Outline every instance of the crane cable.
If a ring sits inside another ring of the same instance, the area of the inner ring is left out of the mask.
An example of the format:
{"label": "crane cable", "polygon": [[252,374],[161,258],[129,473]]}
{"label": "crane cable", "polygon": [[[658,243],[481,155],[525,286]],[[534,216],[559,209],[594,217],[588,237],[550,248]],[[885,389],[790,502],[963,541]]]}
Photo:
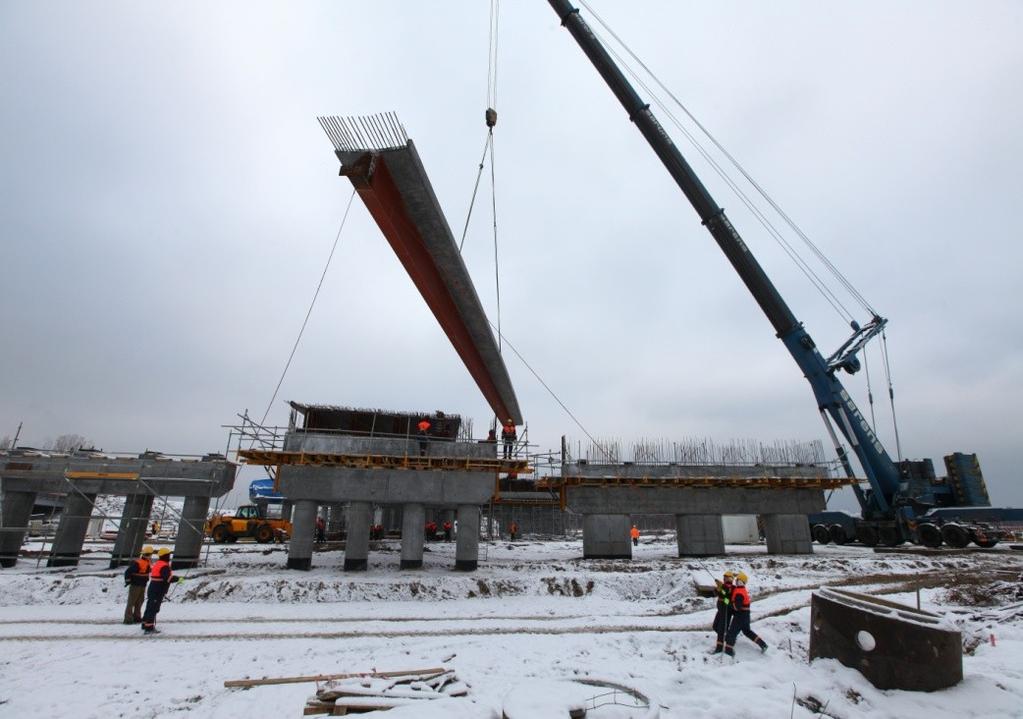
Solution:
{"label": "crane cable", "polygon": [[[602,18],[593,10],[585,0],[579,2],[624,50],[676,104],[778,214],[855,300],[872,315],[877,315],[876,311],[850,281],[766,191],[708,130],[677,97]],[[648,85],[642,82],[617,53],[612,51],[608,43],[598,36],[605,48],[614,55],[651,96],[655,102],[707,160],[759,219],[762,213],[750,206],[748,198],[735,186],[734,182],[722,175],[723,171],[717,163],[711,159],[699,143],[679,122]],[[796,263],[806,263],[801,259],[793,258]],[[787,240],[775,240],[788,245]]]}

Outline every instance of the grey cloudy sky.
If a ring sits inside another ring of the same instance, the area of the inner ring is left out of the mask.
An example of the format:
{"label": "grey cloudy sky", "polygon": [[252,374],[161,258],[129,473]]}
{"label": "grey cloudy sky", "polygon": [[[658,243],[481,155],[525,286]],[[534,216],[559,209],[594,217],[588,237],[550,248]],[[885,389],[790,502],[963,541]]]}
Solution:
{"label": "grey cloudy sky", "polygon": [[[484,136],[488,2],[174,3],[37,3],[0,1],[0,306],[5,320],[0,355],[0,437],[24,421],[23,442],[33,445],[63,433],[81,433],[106,449],[200,453],[224,448],[223,424],[245,408],[262,415],[303,317],[351,191],[314,116],[396,110],[413,137],[455,232],[464,220]],[[891,323],[889,335],[903,452],[939,460],[951,450],[977,451],[996,502],[1023,504],[1019,468],[1023,327],[1020,317],[1020,167],[1023,163],[1023,5],[1014,2],[694,3],[593,1],[596,8],[835,261]],[[502,308],[504,333],[588,428],[599,437],[812,439],[824,436],[810,390],[759,310],[661,166],[545,1],[504,2],[501,13],[496,131]],[[357,201],[308,329],[269,420],[284,423],[287,399],[400,409],[445,409],[488,422],[487,406],[364,208]],[[702,162],[693,163],[821,347],[831,349],[845,338],[846,327]],[[547,448],[582,434],[516,358],[507,358],[533,442]],[[493,251],[485,193],[466,242],[465,257],[488,311],[494,312]],[[879,406],[879,434],[895,452],[887,406]],[[884,396],[880,357],[871,350],[875,394]],[[859,376],[848,385],[865,409],[865,385]]]}

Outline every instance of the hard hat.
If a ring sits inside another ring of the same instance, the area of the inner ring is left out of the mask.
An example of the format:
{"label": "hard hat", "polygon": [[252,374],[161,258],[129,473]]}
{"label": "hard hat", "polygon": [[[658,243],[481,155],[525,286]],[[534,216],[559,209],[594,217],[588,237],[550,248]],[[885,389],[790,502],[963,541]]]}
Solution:
{"label": "hard hat", "polygon": [[736,579],[741,582],[745,584],[748,580],[748,576],[743,572],[741,571],[736,574]]}
{"label": "hard hat", "polygon": [[153,554],[154,550],[152,546],[147,545],[142,548],[141,553],[143,555],[149,555]]}
{"label": "hard hat", "polygon": [[726,579],[731,579],[736,575],[731,571],[725,571],[722,576]]}
{"label": "hard hat", "polygon": [[165,547],[161,547],[157,552],[158,557],[162,558],[168,556],[172,554],[171,550]]}

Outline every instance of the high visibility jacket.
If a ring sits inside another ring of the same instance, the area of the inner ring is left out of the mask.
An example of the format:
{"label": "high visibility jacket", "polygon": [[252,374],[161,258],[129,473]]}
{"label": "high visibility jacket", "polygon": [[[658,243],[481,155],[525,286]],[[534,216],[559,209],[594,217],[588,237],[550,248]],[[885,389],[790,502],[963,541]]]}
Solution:
{"label": "high visibility jacket", "polygon": [[751,600],[746,586],[735,586],[732,590],[731,601],[733,613],[742,611],[749,612]]}
{"label": "high visibility jacket", "polygon": [[144,586],[149,582],[150,564],[149,560],[144,558],[137,558],[131,563],[126,570],[124,575],[126,581],[135,586]]}
{"label": "high visibility jacket", "polygon": [[155,584],[158,583],[169,584],[173,577],[170,563],[163,559],[159,559],[152,565],[151,574],[151,583]]}
{"label": "high visibility jacket", "polygon": [[424,419],[418,423],[417,427],[418,427],[419,432],[425,433],[429,430],[431,426],[430,422]]}
{"label": "high visibility jacket", "polygon": [[511,424],[507,424],[502,426],[502,438],[507,441],[516,439],[517,435],[515,425]]}
{"label": "high visibility jacket", "polygon": [[630,531],[631,538],[634,539],[638,539],[640,535],[640,532],[637,527],[632,527]]}
{"label": "high visibility jacket", "polygon": [[729,582],[730,583],[720,583],[716,585],[717,603],[717,609],[723,609],[729,606],[731,602],[731,596],[734,588],[733,584]]}

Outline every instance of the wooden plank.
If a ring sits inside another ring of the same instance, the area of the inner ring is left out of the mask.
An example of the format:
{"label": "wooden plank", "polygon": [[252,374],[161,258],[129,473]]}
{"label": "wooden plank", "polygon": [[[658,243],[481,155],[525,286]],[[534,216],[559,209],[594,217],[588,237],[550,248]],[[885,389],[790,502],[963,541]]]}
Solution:
{"label": "wooden plank", "polygon": [[380,678],[401,677],[437,674],[447,671],[444,667],[435,668],[382,672],[371,672],[315,675],[252,679],[228,680],[223,683],[226,688],[245,688],[255,686],[327,681],[337,679],[357,678],[361,677],[372,678]]}

